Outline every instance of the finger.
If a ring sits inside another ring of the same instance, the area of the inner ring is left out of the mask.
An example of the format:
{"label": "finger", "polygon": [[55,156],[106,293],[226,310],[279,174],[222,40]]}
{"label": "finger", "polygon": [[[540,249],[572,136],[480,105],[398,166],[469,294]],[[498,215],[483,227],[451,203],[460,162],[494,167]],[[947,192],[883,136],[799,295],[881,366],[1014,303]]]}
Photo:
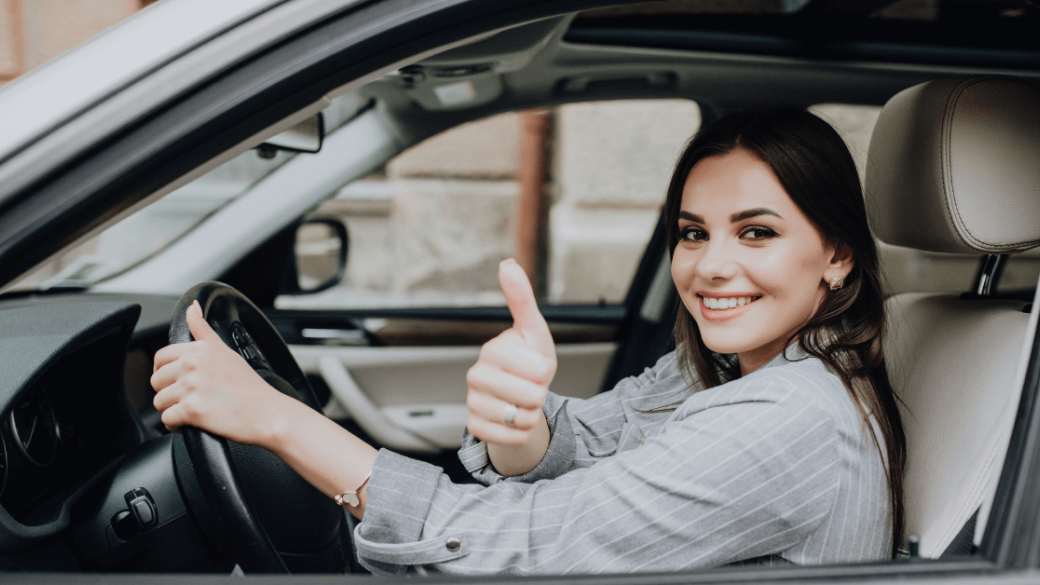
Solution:
{"label": "finger", "polygon": [[478,392],[470,392],[467,397],[467,406],[470,412],[490,422],[507,427],[528,431],[541,421],[537,411],[524,408],[518,408],[512,425],[505,425],[505,415],[510,404],[492,396]]}
{"label": "finger", "polygon": [[191,343],[185,343],[183,344],[175,344],[169,345],[161,349],[155,354],[153,362],[153,373],[157,371],[164,366],[179,359],[185,353],[191,349]]}
{"label": "finger", "polygon": [[536,409],[541,407],[545,399],[546,393],[545,387],[497,368],[479,362],[467,372],[467,383],[469,388],[526,409]]}
{"label": "finger", "polygon": [[161,415],[161,422],[172,432],[179,433],[182,427],[186,422],[186,417],[183,407],[178,403],[163,411]]}
{"label": "finger", "polygon": [[514,327],[520,331],[529,347],[548,357],[554,355],[554,345],[548,325],[539,311],[529,279],[523,269],[512,259],[508,259],[499,264],[499,278],[501,286],[514,321]]}
{"label": "finger", "polygon": [[192,305],[186,310],[186,318],[189,328],[194,339],[200,341],[208,341],[213,340],[220,341],[219,337],[204,318],[198,301],[193,301]]}
{"label": "finger", "polygon": [[476,416],[471,415],[467,422],[467,428],[473,436],[487,443],[505,445],[522,445],[526,443],[530,435],[529,431],[526,431],[501,425]]}
{"label": "finger", "polygon": [[480,354],[480,361],[496,366],[504,371],[521,377],[537,384],[548,384],[553,376],[554,370],[550,361],[537,351],[523,347],[517,347],[507,343],[497,343],[493,340],[482,347]]}
{"label": "finger", "polygon": [[175,383],[183,371],[178,361],[173,361],[156,370],[150,378],[150,384],[155,391],[159,392],[171,385]]}
{"label": "finger", "polygon": [[180,402],[186,392],[183,386],[176,384],[171,384],[155,394],[153,402],[154,407],[160,412],[167,410]]}

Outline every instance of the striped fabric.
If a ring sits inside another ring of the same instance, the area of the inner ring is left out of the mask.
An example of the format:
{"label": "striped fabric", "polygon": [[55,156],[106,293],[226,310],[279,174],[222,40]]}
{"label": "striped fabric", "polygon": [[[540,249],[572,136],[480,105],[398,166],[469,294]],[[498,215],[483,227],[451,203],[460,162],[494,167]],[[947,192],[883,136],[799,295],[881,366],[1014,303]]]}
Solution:
{"label": "striped fabric", "polygon": [[[467,434],[459,458],[482,484],[455,485],[436,467],[381,450],[369,482],[366,514],[354,534],[362,563],[375,573],[438,572],[462,575],[599,573],[663,571],[716,566],[766,558],[773,562],[803,564],[873,561],[886,558],[890,545],[887,488],[883,461],[841,379],[820,361],[800,354],[794,346],[755,373],[712,389],[688,391],[672,352],[639,376],[623,380],[613,390],[585,401],[550,394],[544,406],[552,435],[549,450],[540,464],[525,476],[503,479],[489,464],[485,445]],[[645,412],[678,401],[674,412]]]}

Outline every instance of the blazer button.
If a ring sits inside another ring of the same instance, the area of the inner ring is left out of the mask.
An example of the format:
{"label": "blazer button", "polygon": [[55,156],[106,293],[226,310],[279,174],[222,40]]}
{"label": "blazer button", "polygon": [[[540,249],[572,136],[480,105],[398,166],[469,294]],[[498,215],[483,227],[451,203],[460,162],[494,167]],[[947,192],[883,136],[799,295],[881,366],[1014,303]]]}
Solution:
{"label": "blazer button", "polygon": [[457,552],[461,547],[461,543],[459,539],[453,537],[446,540],[446,547],[448,551],[453,552]]}

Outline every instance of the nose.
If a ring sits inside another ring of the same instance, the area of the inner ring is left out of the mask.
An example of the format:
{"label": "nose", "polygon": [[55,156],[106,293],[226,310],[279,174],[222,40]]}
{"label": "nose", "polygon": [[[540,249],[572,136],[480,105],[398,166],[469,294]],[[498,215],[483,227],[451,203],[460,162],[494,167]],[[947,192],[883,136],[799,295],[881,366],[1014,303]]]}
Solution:
{"label": "nose", "polygon": [[696,273],[702,280],[728,280],[734,278],[737,273],[737,263],[734,255],[724,240],[709,240],[704,247],[700,250],[701,254],[696,265]]}

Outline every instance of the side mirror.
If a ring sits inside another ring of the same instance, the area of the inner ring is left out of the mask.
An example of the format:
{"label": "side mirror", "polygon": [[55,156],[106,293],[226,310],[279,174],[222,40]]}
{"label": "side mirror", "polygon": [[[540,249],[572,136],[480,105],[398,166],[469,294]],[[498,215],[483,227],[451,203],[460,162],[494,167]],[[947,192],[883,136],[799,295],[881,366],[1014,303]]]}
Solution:
{"label": "side mirror", "polygon": [[290,275],[287,293],[296,295],[317,293],[328,289],[340,283],[344,279],[348,253],[349,239],[346,226],[338,220],[329,218],[313,218],[305,221],[298,226],[295,235],[292,266],[296,269]]}
{"label": "side mirror", "polygon": [[273,158],[278,151],[316,153],[320,151],[325,134],[324,116],[320,112],[304,120],[292,127],[268,139],[255,148],[261,158]]}

